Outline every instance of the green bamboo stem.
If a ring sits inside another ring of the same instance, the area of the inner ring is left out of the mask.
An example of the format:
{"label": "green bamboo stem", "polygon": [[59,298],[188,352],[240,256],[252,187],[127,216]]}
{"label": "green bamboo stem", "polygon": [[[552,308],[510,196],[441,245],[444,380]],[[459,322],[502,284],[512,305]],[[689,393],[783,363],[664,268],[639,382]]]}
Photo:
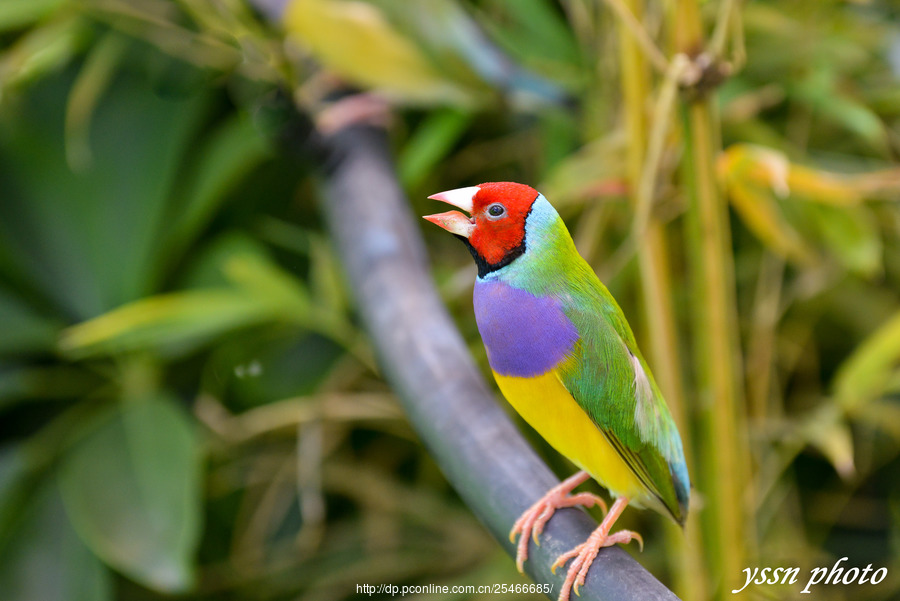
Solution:
{"label": "green bamboo stem", "polygon": [[[650,104],[650,72],[644,52],[646,47],[633,34],[633,22],[621,18],[617,20],[618,27],[624,116],[628,135],[627,172],[631,201],[636,213],[635,241],[639,268],[646,339],[649,343],[649,356],[658,383],[665,396],[682,435],[689,464],[692,465],[689,425],[683,401],[683,385],[678,358],[679,352],[665,228],[650,212],[654,185],[647,185],[648,173],[654,182],[659,157],[648,157],[647,139],[650,126],[646,109]],[[705,579],[696,576],[702,572],[701,541],[695,519],[683,533],[672,527],[666,530],[671,567],[674,577],[674,590],[684,600],[706,599]],[[642,0],[621,0],[622,8],[638,23],[642,12]],[[664,131],[662,122],[653,123],[654,135]],[[669,111],[659,111],[655,119],[670,119]]]}
{"label": "green bamboo stem", "polygon": [[[740,404],[737,374],[740,356],[735,334],[736,326],[733,265],[726,207],[715,182],[714,153],[717,147],[710,107],[705,100],[685,107],[688,159],[685,166],[692,174],[687,178],[690,198],[689,219],[691,226],[693,296],[695,309],[694,330],[698,384],[704,415],[705,462],[703,481],[711,502],[706,526],[714,572],[722,575],[726,582],[735,577],[744,566],[745,517],[743,491],[746,485],[737,425],[737,412]],[[726,594],[727,584],[719,590],[720,599]]]}
{"label": "green bamboo stem", "polygon": [[[741,355],[737,334],[734,270],[727,205],[718,185],[715,169],[715,159],[721,147],[713,98],[702,95],[686,98],[683,109],[686,152],[684,167],[685,182],[690,204],[688,213],[692,279],[697,380],[703,419],[703,467],[701,485],[709,500],[704,522],[711,573],[722,576],[715,598],[723,599],[730,595],[730,584],[745,566],[749,539],[746,524],[752,494],[748,494],[748,456],[742,392],[739,386]],[[703,50],[702,22],[697,0],[681,0],[673,6],[674,38],[677,50],[693,57]]]}

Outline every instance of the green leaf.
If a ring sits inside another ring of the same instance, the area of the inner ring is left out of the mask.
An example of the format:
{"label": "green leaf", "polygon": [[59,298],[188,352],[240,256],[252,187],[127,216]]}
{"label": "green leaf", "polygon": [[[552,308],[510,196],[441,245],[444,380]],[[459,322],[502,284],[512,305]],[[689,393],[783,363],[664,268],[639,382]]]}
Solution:
{"label": "green leaf", "polygon": [[[112,582],[107,570],[78,537],[67,518],[55,481],[50,478],[24,504],[24,510],[15,530],[0,542],[0,590],[5,601],[104,601],[112,598]],[[0,454],[0,473],[5,472],[9,453]],[[6,479],[0,474],[0,497],[6,487]]]}
{"label": "green leaf", "polygon": [[884,125],[876,113],[865,105],[853,99],[842,94],[833,92],[828,98],[816,103],[816,107],[822,116],[842,126],[849,131],[856,134],[877,148],[883,148],[886,144],[886,134]]}
{"label": "green leaf", "polygon": [[344,286],[340,264],[334,252],[327,239],[317,236],[310,236],[310,272],[309,277],[311,291],[317,305],[333,314],[335,319],[340,319],[348,310],[349,299]]}
{"label": "green leaf", "polygon": [[202,458],[199,443],[190,420],[170,396],[161,395],[148,398],[128,400],[73,449],[60,474],[60,485],[67,512],[77,532],[94,553],[110,565],[141,584],[161,592],[172,593],[190,590],[195,580],[194,556],[200,539],[202,510],[201,497]]}
{"label": "green leaf", "polygon": [[540,186],[546,197],[551,198],[558,209],[586,199],[593,199],[602,195],[624,196],[627,192],[626,181],[626,169],[624,160],[626,140],[621,130],[617,130],[584,146],[564,159],[557,162],[549,172]]}
{"label": "green leaf", "polygon": [[90,140],[90,131],[91,119],[101,99],[115,77],[124,55],[130,44],[130,40],[120,33],[113,31],[102,36],[90,49],[74,82],[67,101],[65,121],[65,141],[67,162],[74,172],[84,172],[92,165],[92,155]]}
{"label": "green leaf", "polygon": [[65,65],[73,58],[88,36],[88,27],[85,21],[77,17],[65,15],[40,27],[31,30],[24,34],[10,47],[0,55],[0,101],[4,100],[7,92],[11,89],[39,79],[50,74]]}
{"label": "green leaf", "polygon": [[25,504],[20,501],[23,494],[23,483],[27,470],[27,465],[23,454],[20,445],[11,445],[0,448],[0,556],[3,552],[3,549],[10,539],[8,532],[10,525],[21,521],[16,518]]}
{"label": "green leaf", "polygon": [[[268,263],[271,259],[266,248],[260,241],[241,231],[229,231],[222,234],[199,249],[198,255],[194,256],[179,283],[179,288],[196,289],[221,288],[230,286],[233,282],[228,278],[223,267],[236,257]],[[288,234],[294,242],[305,242],[308,232],[291,230]]]}
{"label": "green leaf", "polygon": [[769,191],[751,183],[739,182],[730,186],[729,190],[731,203],[746,225],[768,248],[787,259],[806,265],[815,262],[815,254],[798,234],[788,221],[784,219],[777,202]]}
{"label": "green leaf", "polygon": [[71,327],[63,332],[59,344],[61,351],[73,357],[82,357],[129,352],[139,350],[150,350],[169,355],[177,355],[192,351],[215,337],[239,328],[272,320],[301,321],[309,318],[309,297],[301,282],[281,270],[264,257],[251,254],[226,255],[221,269],[232,287],[204,288],[147,297],[124,305],[93,319]]}
{"label": "green leaf", "polygon": [[69,400],[83,395],[102,384],[97,374],[84,370],[77,366],[62,364],[36,365],[5,365],[0,362],[0,411],[17,402],[28,399],[34,399],[42,401],[61,399]]}
{"label": "green leaf", "polygon": [[876,399],[884,393],[891,380],[900,361],[900,313],[897,313],[876,331],[866,338],[840,367],[835,377],[834,388],[837,399],[846,410],[854,410],[863,404]]}
{"label": "green leaf", "polygon": [[260,163],[268,154],[268,146],[250,118],[241,112],[220,125],[211,135],[197,154],[196,163],[190,173],[183,192],[178,195],[182,200],[176,204],[167,234],[167,254],[176,257],[209,221],[229,190],[251,169]]}
{"label": "green leaf", "polygon": [[4,332],[0,339],[0,356],[44,351],[48,351],[52,349],[56,337],[56,333],[61,325],[34,312],[34,310],[8,291],[0,289],[0,321],[3,325]]}
{"label": "green leaf", "polygon": [[32,284],[69,315],[83,320],[152,291],[155,260],[159,260],[167,208],[176,174],[207,105],[205,94],[173,101],[156,95],[145,78],[126,73],[117,77],[94,111],[90,129],[91,164],[82,172],[74,173],[67,162],[63,135],[65,107],[74,73],[42,80],[21,97],[9,100],[0,116],[0,177],[4,182],[4,192],[0,199],[0,233],[21,271],[32,275]]}
{"label": "green leaf", "polygon": [[790,93],[811,106],[822,119],[830,121],[857,135],[876,148],[883,149],[886,145],[886,132],[885,127],[878,115],[867,106],[839,90],[834,82],[835,74],[827,67],[821,67],[795,85],[788,88]]}
{"label": "green leaf", "polygon": [[544,61],[552,60],[562,63],[578,63],[580,59],[580,52],[570,26],[561,16],[555,5],[545,0],[518,0],[513,4],[500,0],[492,0],[488,3],[494,11],[501,11],[505,21],[511,21],[510,26],[502,27],[490,22],[484,24],[501,37],[504,45],[514,50],[518,55]]}
{"label": "green leaf", "polygon": [[398,159],[398,168],[402,183],[408,188],[418,186],[427,175],[447,154],[459,139],[472,120],[472,114],[454,109],[434,111],[417,128],[404,146]]}
{"label": "green leaf", "polygon": [[255,298],[239,291],[224,289],[220,290],[202,290],[153,296],[130,303],[98,317],[65,330],[60,341],[60,350],[75,358],[122,353],[139,350],[154,350],[166,355],[178,355],[189,352],[220,334],[261,321],[267,316],[267,307]]}
{"label": "green leaf", "polygon": [[882,245],[877,224],[870,210],[866,206],[848,207],[838,207],[816,203],[797,203],[793,210],[802,215],[803,220],[811,230],[813,235],[820,240],[820,245],[836,257],[846,269],[867,277],[875,276],[882,271]]}
{"label": "green leaf", "polygon": [[7,31],[25,27],[51,14],[59,8],[65,0],[3,0],[0,4],[0,31]]}

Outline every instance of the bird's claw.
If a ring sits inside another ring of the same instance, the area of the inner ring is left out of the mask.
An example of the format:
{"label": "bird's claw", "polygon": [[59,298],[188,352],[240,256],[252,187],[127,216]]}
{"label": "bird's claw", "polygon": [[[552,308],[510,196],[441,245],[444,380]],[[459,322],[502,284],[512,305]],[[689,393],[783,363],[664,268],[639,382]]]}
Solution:
{"label": "bird's claw", "polygon": [[555,488],[524,512],[516,522],[510,532],[510,542],[516,544],[516,535],[521,535],[517,544],[516,565],[518,570],[524,573],[524,563],[528,557],[528,539],[533,540],[536,546],[540,546],[539,537],[546,524],[559,508],[582,506],[587,507],[600,506],[605,516],[608,510],[606,502],[598,496],[592,493],[585,492],[569,495],[567,490]]}
{"label": "bird's claw", "polygon": [[551,572],[555,574],[556,569],[566,564],[571,559],[575,558],[568,570],[558,601],[569,601],[569,591],[573,591],[578,597],[580,587],[584,585],[589,569],[601,548],[612,546],[616,544],[626,544],[636,539],[643,550],[643,540],[640,534],[627,530],[623,530],[610,534],[603,533],[601,526],[583,543],[560,555],[551,567]]}

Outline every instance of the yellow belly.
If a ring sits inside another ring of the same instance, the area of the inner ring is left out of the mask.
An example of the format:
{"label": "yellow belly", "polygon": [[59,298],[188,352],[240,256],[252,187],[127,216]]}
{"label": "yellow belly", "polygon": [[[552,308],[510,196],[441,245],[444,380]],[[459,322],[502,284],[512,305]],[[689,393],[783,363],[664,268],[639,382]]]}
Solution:
{"label": "yellow belly", "polygon": [[529,378],[504,376],[494,373],[495,378],[502,393],[519,414],[549,443],[559,452],[588,473],[615,496],[624,496],[639,502],[647,499],[649,492],[565,388],[553,370],[541,376]]}

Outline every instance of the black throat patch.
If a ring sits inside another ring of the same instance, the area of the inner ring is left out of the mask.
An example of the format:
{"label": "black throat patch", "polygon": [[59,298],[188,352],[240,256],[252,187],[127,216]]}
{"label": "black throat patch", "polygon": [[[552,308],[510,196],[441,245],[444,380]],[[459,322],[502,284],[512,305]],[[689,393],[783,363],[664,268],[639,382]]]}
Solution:
{"label": "black throat patch", "polygon": [[478,271],[478,277],[483,277],[489,273],[497,270],[509,264],[524,253],[526,249],[526,241],[524,235],[522,241],[519,245],[507,252],[501,260],[494,263],[490,263],[474,248],[466,237],[456,235],[466,246],[475,261]]}
{"label": "black throat patch", "polygon": [[522,240],[519,245],[511,249],[505,254],[501,260],[494,263],[489,263],[471,244],[468,238],[453,234],[464,243],[472,256],[476,264],[479,278],[483,278],[487,274],[502,268],[508,265],[517,258],[524,254],[526,250],[527,236],[527,221],[535,204],[533,201],[525,217],[526,230],[523,234]]}

